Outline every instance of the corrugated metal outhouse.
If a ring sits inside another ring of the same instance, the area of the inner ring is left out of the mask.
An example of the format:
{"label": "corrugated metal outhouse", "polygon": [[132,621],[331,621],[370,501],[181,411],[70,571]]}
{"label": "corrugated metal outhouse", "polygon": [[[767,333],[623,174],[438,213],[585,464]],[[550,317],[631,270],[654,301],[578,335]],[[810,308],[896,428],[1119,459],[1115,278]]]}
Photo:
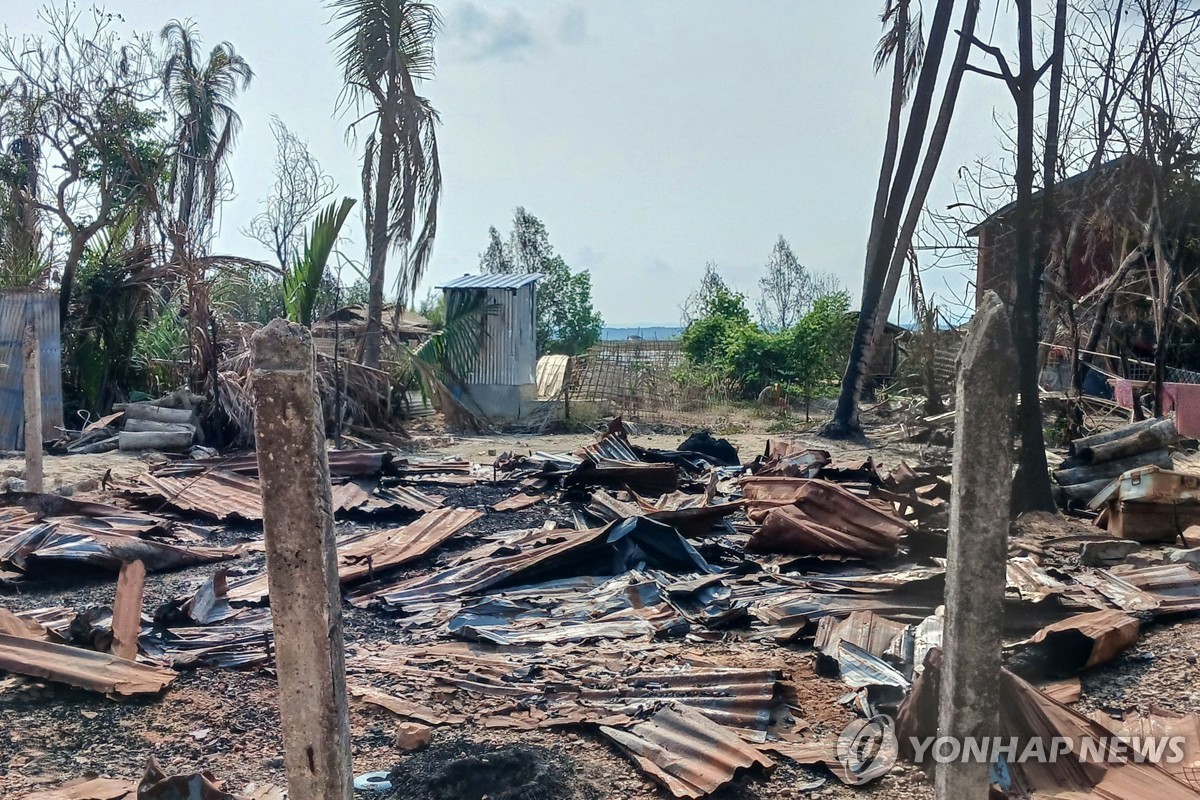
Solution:
{"label": "corrugated metal outhouse", "polygon": [[0,290],[0,450],[24,450],[24,372],[23,353],[24,331],[27,324],[34,325],[40,340],[40,364],[43,429],[43,441],[55,440],[59,435],[56,429],[63,427],[63,408],[59,303],[57,295],[34,291]]}
{"label": "corrugated metal outhouse", "polygon": [[438,287],[443,290],[447,309],[451,309],[482,295],[485,303],[493,312],[482,316],[483,335],[479,352],[473,363],[464,372],[465,392],[478,408],[489,417],[517,419],[529,413],[536,404],[536,364],[537,358],[536,325],[537,313],[536,282],[545,276],[538,273],[465,275]]}

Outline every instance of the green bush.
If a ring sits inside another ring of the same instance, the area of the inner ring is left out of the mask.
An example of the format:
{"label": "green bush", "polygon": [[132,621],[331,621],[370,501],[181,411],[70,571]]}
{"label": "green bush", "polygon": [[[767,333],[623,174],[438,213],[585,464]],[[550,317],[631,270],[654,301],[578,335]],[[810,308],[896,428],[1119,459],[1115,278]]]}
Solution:
{"label": "green bush", "polygon": [[809,312],[803,315],[793,326],[777,332],[767,331],[751,320],[744,296],[721,287],[716,290],[682,334],[683,349],[688,362],[689,373],[708,375],[708,384],[731,386],[745,399],[755,398],[766,386],[778,383],[808,398],[819,395],[829,388],[845,366],[854,330],[854,319],[849,313],[849,299],[844,291],[817,298]]}

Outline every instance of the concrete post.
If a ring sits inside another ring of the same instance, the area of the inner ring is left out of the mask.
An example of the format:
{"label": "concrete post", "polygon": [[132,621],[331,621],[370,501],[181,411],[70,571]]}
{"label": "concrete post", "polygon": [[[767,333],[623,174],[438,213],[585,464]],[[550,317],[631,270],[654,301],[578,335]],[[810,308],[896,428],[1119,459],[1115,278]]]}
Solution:
{"label": "concrete post", "polygon": [[285,768],[290,800],[350,800],[353,793],[340,589],[337,577],[331,491],[320,401],[315,392],[313,342],[306,328],[277,319],[255,333],[251,341],[255,431],[263,508],[268,580],[274,631]]}
{"label": "concrete post", "polygon": [[24,402],[24,435],[26,474],[26,491],[38,493],[43,492],[43,443],[40,368],[40,343],[36,329],[31,325],[27,325],[24,332],[23,348],[24,366],[23,384]]}
{"label": "concrete post", "polygon": [[[1017,364],[1007,311],[994,293],[988,292],[974,319],[959,354],[947,575],[943,673],[939,703],[938,735],[958,738],[999,736],[999,675],[1001,667],[1002,624],[1013,457],[1013,421]],[[989,793],[988,764],[955,762],[935,766],[935,796],[940,800],[986,800]]]}

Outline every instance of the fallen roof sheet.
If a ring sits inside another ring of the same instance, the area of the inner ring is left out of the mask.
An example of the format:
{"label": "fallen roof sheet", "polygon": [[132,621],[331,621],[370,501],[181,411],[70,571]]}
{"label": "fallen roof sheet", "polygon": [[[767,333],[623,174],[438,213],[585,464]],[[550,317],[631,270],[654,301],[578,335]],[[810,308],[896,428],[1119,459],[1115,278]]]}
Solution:
{"label": "fallen roof sheet", "polygon": [[195,513],[221,521],[233,518],[259,522],[262,518],[262,508],[258,478],[213,468],[198,474],[182,477],[142,474],[131,483],[123,485],[120,489],[129,494],[161,500],[164,504],[182,511]]}
{"label": "fallen roof sheet", "polygon": [[[373,450],[329,450],[327,454],[330,476],[335,477],[375,476],[383,472],[392,461],[393,457],[391,451],[377,449]],[[238,457],[184,460],[172,462],[152,470],[154,475],[169,477],[195,476],[213,470],[217,470],[258,477],[257,454]]]}
{"label": "fallen roof sheet", "polygon": [[748,546],[759,551],[781,549],[787,552],[810,553],[846,553],[874,557],[895,555],[901,537],[916,530],[913,525],[897,515],[890,504],[862,499],[838,485],[826,480],[798,478],[756,478],[743,479],[742,486],[749,520],[763,523]]}
{"label": "fallen roof sheet", "polygon": [[1042,628],[1024,644],[1041,651],[1057,673],[1064,676],[1110,661],[1136,643],[1141,626],[1137,619],[1117,610],[1105,610],[1075,615]]}
{"label": "fallen roof sheet", "polygon": [[82,564],[117,573],[127,561],[142,561],[148,572],[159,572],[234,558],[238,554],[232,549],[173,545],[129,535],[87,529],[83,532],[69,532],[69,526],[47,522],[0,541],[0,563],[25,572],[31,572],[47,565]]}
{"label": "fallen roof sheet", "polygon": [[827,617],[822,618],[818,625],[813,644],[814,649],[830,657],[836,657],[838,644],[843,641],[851,642],[876,657],[881,657],[890,650],[894,641],[910,627],[903,623],[881,617],[869,611],[855,611],[845,618]]}
{"label": "fallen roof sheet", "polygon": [[212,625],[144,629],[139,639],[139,646],[147,655],[166,660],[176,666],[185,666],[202,663],[217,667],[233,669],[255,667],[270,664],[273,658],[273,630],[269,608],[242,610],[237,616]]}
{"label": "fallen roof sheet", "polygon": [[1200,714],[1192,713],[1185,714],[1151,706],[1147,714],[1124,713],[1119,720],[1102,711],[1093,711],[1090,716],[1111,732],[1131,742],[1133,749],[1148,758],[1155,741],[1174,740],[1180,749],[1182,757],[1177,759],[1168,759],[1163,765],[1164,769],[1194,789],[1200,789]]}
{"label": "fallen roof sheet", "polygon": [[492,510],[497,511],[512,511],[521,510],[532,507],[543,500],[545,496],[539,495],[532,495],[523,493],[519,493],[497,503],[492,506]]}
{"label": "fallen roof sheet", "polygon": [[619,745],[644,771],[667,788],[675,797],[695,799],[712,793],[731,781],[739,770],[757,766],[769,769],[774,768],[774,762],[758,750],[742,741],[733,730],[717,725],[698,713],[684,708],[666,706],[658,711],[649,719],[626,730],[603,726],[599,729]]}
{"label": "fallen roof sheet", "polygon": [[[342,584],[352,583],[421,558],[445,542],[460,530],[483,515],[475,509],[443,508],[428,513],[406,526],[357,534],[340,541],[337,546],[338,576]],[[235,603],[260,603],[266,600],[269,592],[266,572],[231,583],[228,590],[229,601]]]}
{"label": "fallen roof sheet", "polygon": [[679,635],[688,631],[688,622],[666,599],[659,585],[644,574],[632,570],[585,591],[579,589],[579,580],[560,581],[497,594],[464,606],[449,622],[450,632],[463,638],[508,646],[574,642],[598,639],[624,639]]}
{"label": "fallen roof sheet", "polygon": [[14,637],[41,640],[48,640],[49,632],[47,628],[35,621],[26,617],[18,615],[5,608],[0,608],[0,633]]}
{"label": "fallen roof sheet", "polygon": [[125,697],[144,694],[158,694],[178,676],[173,671],[147,665],[106,654],[63,645],[0,634],[0,670],[22,675],[41,678],[112,696]]}
{"label": "fallen roof sheet", "polygon": [[362,513],[369,513],[404,510],[420,513],[436,510],[443,505],[444,497],[426,494],[417,489],[405,486],[381,487],[375,480],[362,478],[341,484],[335,484],[332,488],[332,504],[335,512],[343,512],[356,511]]}
{"label": "fallen roof sheet", "polygon": [[[492,727],[509,724],[514,711],[538,707],[543,715],[534,728],[578,723],[626,724],[670,702],[691,708],[718,724],[736,728],[743,738],[762,742],[770,725],[796,724],[787,707],[779,670],[684,663],[669,647],[656,642],[634,649],[622,644],[611,650],[600,644],[581,651],[572,646],[545,648],[510,647],[501,649],[461,642],[424,645],[391,645],[375,653],[351,660],[354,667],[396,675],[408,701],[423,701],[441,713],[458,715],[477,722],[487,719]],[[510,723],[523,728],[525,721],[518,718]]]}
{"label": "fallen roof sheet", "polygon": [[896,555],[899,548],[899,536],[884,529],[848,524],[843,517],[833,526],[816,521],[810,513],[794,506],[786,506],[770,510],[747,544],[747,550],[761,553],[836,554],[856,555],[866,558],[885,558]]}
{"label": "fallen roof sheet", "polygon": [[398,716],[423,722],[430,725],[461,724],[467,722],[467,717],[463,715],[442,713],[432,708],[368,687],[353,685],[347,688],[351,696],[365,703],[383,708]]}
{"label": "fallen roof sheet", "polygon": [[72,781],[56,788],[36,791],[22,796],[19,800],[135,800],[138,786],[132,781],[96,777]]}
{"label": "fallen roof sheet", "polygon": [[1192,613],[1200,610],[1200,575],[1187,564],[1174,564],[1139,568],[1127,568],[1123,566],[1111,569],[1110,573],[1140,589],[1159,601],[1159,606],[1156,610],[1157,616],[1180,613]]}
{"label": "fallen roof sheet", "polygon": [[599,529],[540,531],[531,533],[521,541],[489,543],[468,552],[458,564],[430,575],[408,579],[391,586],[375,587],[350,595],[351,602],[362,607],[378,600],[390,606],[402,607],[413,602],[426,602],[478,593],[500,585],[534,581],[557,574],[570,573],[578,563],[585,562],[593,575],[614,575],[639,566],[666,566],[680,573],[705,573],[713,570],[696,550],[671,527],[643,518],[617,521]]}
{"label": "fallen roof sheet", "polygon": [[1105,726],[1055,701],[1012,673],[1004,670],[1001,675],[1001,727],[1004,735],[1017,737],[1020,743],[1017,752],[1023,752],[1029,739],[1038,738],[1044,743],[1059,737],[1072,740],[1072,750],[1054,760],[1023,759],[1008,765],[1013,786],[1002,786],[1011,796],[1068,797],[1099,797],[1108,800],[1196,800],[1200,793],[1157,764],[1124,758],[1118,763],[1081,759],[1081,742],[1086,739],[1107,741],[1112,734]]}

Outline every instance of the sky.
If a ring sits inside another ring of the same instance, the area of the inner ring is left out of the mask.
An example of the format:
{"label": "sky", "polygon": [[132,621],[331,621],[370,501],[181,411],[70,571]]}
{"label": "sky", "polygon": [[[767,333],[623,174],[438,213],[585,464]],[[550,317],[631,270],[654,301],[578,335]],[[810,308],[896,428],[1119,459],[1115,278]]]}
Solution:
{"label": "sky", "polygon": [[[890,75],[873,73],[872,57],[880,31],[880,0],[444,0],[437,78],[421,87],[442,116],[439,138],[444,187],[434,258],[417,298],[441,281],[477,270],[489,226],[508,230],[514,208],[520,204],[545,222],[553,245],[573,269],[591,271],[595,306],[609,326],[676,325],[682,303],[712,260],[733,287],[754,297],[768,255],[781,234],[808,268],[835,274],[857,300],[886,123]],[[170,18],[194,19],[207,46],[228,39],[255,69],[254,82],[236,103],[244,128],[230,162],[237,195],[223,206],[215,252],[266,258],[268,253],[241,232],[271,190],[274,144],[268,124],[275,114],[304,139],[346,196],[360,196],[359,146],[345,134],[349,119],[336,110],[342,80],[329,39],[331,11],[317,0],[108,0],[104,8],[121,15],[128,29],[157,32]],[[957,168],[1000,148],[992,112],[1012,104],[1004,90],[989,79],[968,74],[930,204],[952,203]],[[13,35],[39,29],[36,0],[14,0],[0,5],[0,23]],[[965,274],[935,270],[925,278],[926,291],[950,299],[962,293]],[[344,246],[349,257],[362,260],[361,231]],[[994,35],[985,12],[979,34]]]}

